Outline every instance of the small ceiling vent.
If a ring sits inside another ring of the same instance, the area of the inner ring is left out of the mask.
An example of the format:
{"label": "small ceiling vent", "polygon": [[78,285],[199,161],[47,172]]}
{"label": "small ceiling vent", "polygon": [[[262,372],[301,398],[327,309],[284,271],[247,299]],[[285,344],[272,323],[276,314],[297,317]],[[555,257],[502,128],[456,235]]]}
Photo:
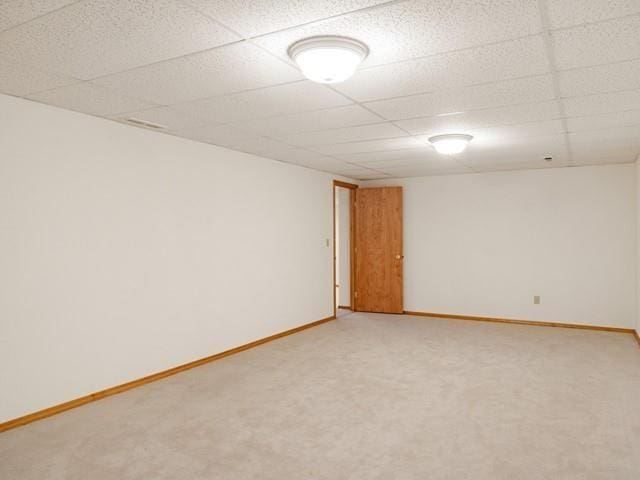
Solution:
{"label": "small ceiling vent", "polygon": [[125,122],[133,125],[159,130],[166,129],[167,127],[163,125],[158,124],[137,118],[129,117],[122,120]]}

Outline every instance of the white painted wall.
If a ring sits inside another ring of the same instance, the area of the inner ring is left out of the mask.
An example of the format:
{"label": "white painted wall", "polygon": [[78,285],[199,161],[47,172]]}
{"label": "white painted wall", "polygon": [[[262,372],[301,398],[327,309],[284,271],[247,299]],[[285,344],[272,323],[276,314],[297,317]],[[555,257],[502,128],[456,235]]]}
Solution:
{"label": "white painted wall", "polygon": [[338,231],[337,237],[339,240],[337,244],[338,250],[337,254],[338,264],[338,305],[346,306],[350,306],[350,228],[350,192],[348,188],[336,187],[337,204],[337,218],[336,227]]}
{"label": "white painted wall", "polygon": [[[405,268],[405,310],[626,327],[633,327],[636,315],[636,177],[633,164],[413,178],[394,181],[364,182],[363,186],[386,185],[402,185],[404,189]],[[533,295],[541,295],[541,305],[533,305]]]}
{"label": "white painted wall", "polygon": [[144,130],[10,97],[0,96],[0,417],[1,422],[332,315],[332,249],[325,240],[332,237],[332,175]]}

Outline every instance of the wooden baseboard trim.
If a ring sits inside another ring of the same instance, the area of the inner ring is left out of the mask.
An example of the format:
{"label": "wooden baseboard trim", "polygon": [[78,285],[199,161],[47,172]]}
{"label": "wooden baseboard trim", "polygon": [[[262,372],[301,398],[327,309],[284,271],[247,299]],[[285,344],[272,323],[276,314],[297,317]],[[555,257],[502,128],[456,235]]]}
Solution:
{"label": "wooden baseboard trim", "polygon": [[223,358],[255,347],[274,340],[317,326],[335,319],[334,315],[254,341],[240,346],[160,372],[94,393],[60,404],[14,419],[0,423],[0,432],[2,432],[37,421],[100,399],[126,391],[161,379]]}
{"label": "wooden baseboard trim", "polygon": [[438,313],[430,312],[404,311],[404,314],[418,316],[432,317],[453,319],[479,321],[504,323],[535,326],[555,327],[592,330],[625,333],[636,333],[634,329],[627,328],[603,326],[579,324],[573,324],[554,322],[549,322],[522,320],[502,318],[477,316]]}
{"label": "wooden baseboard trim", "polygon": [[338,307],[339,309],[343,309],[352,310],[352,307],[351,306],[347,306],[339,305]]}
{"label": "wooden baseboard trim", "polygon": [[640,335],[638,331],[636,330],[634,330],[633,334],[637,342],[639,347],[640,347]]}

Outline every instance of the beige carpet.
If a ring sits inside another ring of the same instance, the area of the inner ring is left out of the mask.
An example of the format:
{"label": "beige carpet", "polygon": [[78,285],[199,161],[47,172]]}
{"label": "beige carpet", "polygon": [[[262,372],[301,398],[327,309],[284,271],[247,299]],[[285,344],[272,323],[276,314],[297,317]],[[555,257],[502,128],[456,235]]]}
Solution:
{"label": "beige carpet", "polygon": [[49,480],[272,479],[460,480],[465,479],[553,480],[588,479],[636,480],[640,478],[640,350],[631,335],[566,329],[383,315],[350,314],[338,320],[146,386],[0,435],[0,478]]}

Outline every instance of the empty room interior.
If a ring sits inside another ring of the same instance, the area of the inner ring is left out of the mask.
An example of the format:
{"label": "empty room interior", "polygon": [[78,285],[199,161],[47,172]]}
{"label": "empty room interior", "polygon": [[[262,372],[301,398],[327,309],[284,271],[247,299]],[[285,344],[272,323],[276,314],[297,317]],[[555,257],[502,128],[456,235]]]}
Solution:
{"label": "empty room interior", "polygon": [[640,0],[0,0],[0,479],[8,480],[640,480]]}

